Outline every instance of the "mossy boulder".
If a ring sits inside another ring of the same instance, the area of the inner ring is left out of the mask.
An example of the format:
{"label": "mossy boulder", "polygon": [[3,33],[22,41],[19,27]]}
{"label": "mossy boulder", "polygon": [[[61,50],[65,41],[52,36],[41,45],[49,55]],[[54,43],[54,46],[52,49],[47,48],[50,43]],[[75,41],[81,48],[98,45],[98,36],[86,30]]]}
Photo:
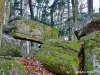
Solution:
{"label": "mossy boulder", "polygon": [[0,56],[13,56],[18,57],[16,56],[21,56],[21,47],[20,47],[13,43],[2,42],[1,48],[0,51]]}
{"label": "mossy boulder", "polygon": [[[96,74],[96,71],[95,71],[96,69],[99,70],[99,73],[100,73],[100,68],[99,67],[100,66],[100,31],[96,31],[96,32],[94,32],[80,39],[80,41],[84,42],[84,50],[85,50],[85,64],[84,64],[84,69],[87,72],[87,71],[92,71],[94,73],[94,75],[98,75]],[[95,68],[97,68],[95,69]],[[97,65],[98,64],[98,65]]]}
{"label": "mossy boulder", "polygon": [[18,41],[11,37],[7,35],[5,35],[3,34],[2,42],[0,52],[0,56],[21,56],[21,48],[18,42]]}
{"label": "mossy boulder", "polygon": [[77,42],[66,41],[51,39],[53,40],[49,40],[45,41],[40,50],[36,55],[36,58],[39,60],[44,64],[47,69],[57,74],[62,75],[67,75],[72,74],[70,75],[75,75],[76,70],[77,72],[78,66],[78,52],[80,49],[81,45]]}
{"label": "mossy boulder", "polygon": [[16,60],[8,60],[1,58],[0,59],[0,75],[27,75],[26,72],[26,70],[22,64]]}
{"label": "mossy boulder", "polygon": [[23,39],[29,40],[41,43],[43,43],[44,40],[51,39],[57,39],[58,37],[58,29],[57,29],[52,26],[43,24],[39,22],[35,21],[22,19],[23,20],[17,20],[13,21],[8,25],[10,26],[14,26],[12,32],[13,37]]}

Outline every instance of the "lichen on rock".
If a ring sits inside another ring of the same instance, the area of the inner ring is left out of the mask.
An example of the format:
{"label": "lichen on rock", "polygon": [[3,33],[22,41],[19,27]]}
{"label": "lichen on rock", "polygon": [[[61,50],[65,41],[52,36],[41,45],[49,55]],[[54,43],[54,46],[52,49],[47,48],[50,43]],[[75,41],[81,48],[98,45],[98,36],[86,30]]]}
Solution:
{"label": "lichen on rock", "polygon": [[64,75],[70,74],[75,75],[76,70],[77,72],[78,64],[78,55],[77,57],[78,53],[77,52],[79,51],[81,46],[78,42],[65,41],[54,39],[49,40],[45,41],[40,50],[36,55],[36,58],[42,62],[47,69],[57,74]]}

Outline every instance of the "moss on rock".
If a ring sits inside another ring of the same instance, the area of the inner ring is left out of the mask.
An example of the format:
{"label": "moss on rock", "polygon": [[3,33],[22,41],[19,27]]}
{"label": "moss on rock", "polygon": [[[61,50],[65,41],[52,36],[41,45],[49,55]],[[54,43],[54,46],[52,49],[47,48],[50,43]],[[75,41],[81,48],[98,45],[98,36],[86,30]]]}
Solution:
{"label": "moss on rock", "polygon": [[100,40],[100,31],[95,31],[97,32],[94,32],[80,39],[81,42],[82,40],[85,44],[85,47],[88,48],[89,46],[89,48],[93,47],[91,48],[96,47],[100,47],[100,42],[99,44]]}
{"label": "moss on rock", "polygon": [[[22,19],[24,20],[16,20],[12,22],[14,22],[13,25],[14,23],[13,27],[15,24],[15,29],[13,33],[13,36],[19,38],[31,40],[39,42],[43,42],[44,40],[51,39],[58,39],[58,35],[59,33],[58,29],[57,29],[52,26],[46,25],[36,21],[28,20]],[[10,25],[12,24],[11,22]]]}
{"label": "moss on rock", "polygon": [[14,57],[18,56],[21,56],[21,47],[20,47],[13,42],[12,43],[2,42],[1,48],[0,51],[0,56],[16,56]]}
{"label": "moss on rock", "polygon": [[81,46],[78,42],[74,42],[66,41],[51,39],[53,40],[49,40],[45,41],[40,50],[36,55],[36,58],[42,62],[48,70],[49,70],[55,73],[62,75],[68,75],[66,74],[70,75],[69,74],[73,75],[71,74],[75,75],[75,71],[77,71],[78,65],[78,59],[77,55],[78,55],[77,51],[79,51]]}
{"label": "moss on rock", "polygon": [[[97,32],[94,32],[80,39],[80,41],[83,41],[84,43],[85,57],[85,63],[84,70],[87,71],[93,71],[94,70],[93,67],[94,66],[93,63],[93,56],[96,55],[97,60],[100,61],[100,31],[95,31]],[[100,62],[99,63],[100,65]]]}
{"label": "moss on rock", "polygon": [[22,64],[16,60],[7,60],[0,58],[0,75],[27,75],[26,72],[26,70]]}

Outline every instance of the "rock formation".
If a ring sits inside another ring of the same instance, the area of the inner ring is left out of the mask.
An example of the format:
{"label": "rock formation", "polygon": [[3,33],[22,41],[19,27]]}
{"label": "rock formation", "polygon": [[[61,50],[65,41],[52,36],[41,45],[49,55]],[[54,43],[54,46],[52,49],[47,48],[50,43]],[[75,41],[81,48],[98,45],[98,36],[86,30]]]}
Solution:
{"label": "rock formation", "polygon": [[59,75],[75,75],[75,74],[78,70],[78,53],[81,47],[81,45],[77,42],[65,41],[53,39],[51,40],[45,41],[40,50],[36,55],[36,58],[41,61],[48,70],[53,72],[57,74],[57,75],[61,74]]}

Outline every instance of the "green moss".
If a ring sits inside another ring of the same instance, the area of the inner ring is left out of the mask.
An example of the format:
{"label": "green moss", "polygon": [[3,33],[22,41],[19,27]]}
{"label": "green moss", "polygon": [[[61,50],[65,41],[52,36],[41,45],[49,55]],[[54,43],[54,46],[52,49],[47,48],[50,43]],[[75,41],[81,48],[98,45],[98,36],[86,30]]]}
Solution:
{"label": "green moss", "polygon": [[22,16],[18,16],[19,20],[26,20],[26,18]]}
{"label": "green moss", "polygon": [[[37,53],[36,58],[42,62],[48,70],[55,72],[55,73],[63,75],[70,74],[74,75],[75,73],[76,70],[77,72],[78,64],[78,56],[77,58],[78,53],[74,51],[78,51],[80,48],[80,44],[76,42],[77,43],[66,41],[58,40],[52,39],[54,40],[49,40],[45,41],[41,48],[39,52]],[[76,46],[78,47],[75,47]]]}
{"label": "green moss", "polygon": [[[36,21],[28,20],[23,20],[23,22],[27,25],[31,26],[32,29],[39,27],[40,23]],[[41,23],[41,25],[42,25],[42,24]]]}
{"label": "green moss", "polygon": [[43,40],[54,39],[58,39],[58,35],[59,35],[58,31],[59,30],[51,26],[44,25],[44,31],[45,39]]}
{"label": "green moss", "polygon": [[56,39],[51,39],[44,42],[45,43],[50,46],[54,46],[55,48],[55,46],[64,48],[65,49],[70,49],[74,50],[78,52],[80,49],[81,45],[77,42],[69,41],[65,41],[57,39],[55,40]]}
{"label": "green moss", "polygon": [[[19,23],[21,27],[20,28],[23,27],[27,27],[26,31],[22,32],[24,31],[20,29],[19,30],[19,25],[15,31],[14,30],[15,36],[16,36],[29,39],[32,40],[30,39],[34,40],[35,38],[36,41],[39,40],[41,41],[41,39],[43,43],[44,40],[51,39],[58,39],[59,32],[58,29],[57,29],[54,27],[49,25],[43,24],[39,22],[30,20],[26,20],[24,19],[22,20],[18,21],[20,20],[16,21],[15,25],[17,26]],[[18,32],[17,30],[18,28]]]}
{"label": "green moss", "polygon": [[2,74],[6,75],[10,75],[10,73],[13,69],[14,74],[17,73],[17,75],[27,75],[26,72],[26,71],[23,65],[19,62],[15,60],[9,60],[1,59],[0,57],[0,75],[4,75]]}
{"label": "green moss", "polygon": [[82,40],[79,41],[83,41],[85,43],[85,47],[89,48],[88,47],[90,48],[91,46],[91,48],[96,47],[100,47],[100,42],[99,44],[100,40],[100,31],[96,31],[98,32],[91,33],[91,34],[86,36],[80,39]]}
{"label": "green moss", "polygon": [[31,26],[31,28],[30,32],[34,30],[34,29],[38,29],[41,30],[42,34],[45,38],[45,40],[52,38],[53,39],[57,39],[59,34],[58,31],[58,29],[57,29],[52,26],[51,26],[37,22],[37,21],[28,20],[24,20],[24,23],[27,25]]}
{"label": "green moss", "polygon": [[16,45],[13,43],[2,42],[0,53],[0,56],[21,56],[21,48]]}
{"label": "green moss", "polygon": [[[80,41],[83,41],[84,42],[85,56],[85,71],[92,71],[93,69],[93,61],[91,61],[94,54],[95,55],[97,56],[97,60],[100,61],[100,31],[95,31],[97,32],[94,32],[80,39]],[[99,63],[100,63],[100,62],[99,61]]]}

